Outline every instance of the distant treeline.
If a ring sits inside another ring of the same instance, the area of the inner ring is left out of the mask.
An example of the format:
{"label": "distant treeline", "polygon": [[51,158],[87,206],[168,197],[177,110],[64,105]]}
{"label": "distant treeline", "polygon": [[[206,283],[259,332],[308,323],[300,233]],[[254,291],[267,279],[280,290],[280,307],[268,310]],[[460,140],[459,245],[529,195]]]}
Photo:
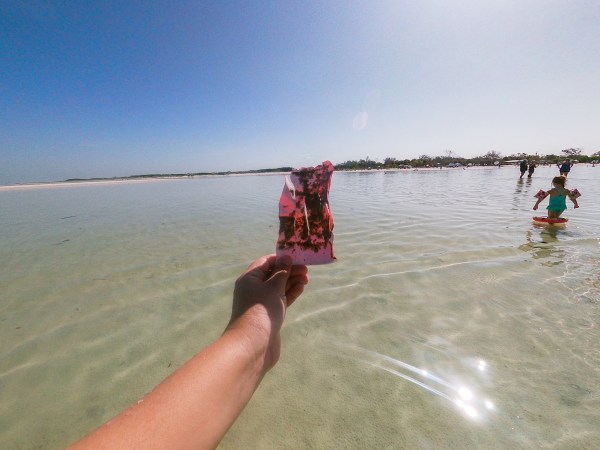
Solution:
{"label": "distant treeline", "polygon": [[279,167],[281,168],[260,169],[256,170],[240,171],[212,172],[181,173],[161,174],[144,174],[121,177],[101,178],[75,178],[64,180],[66,182],[98,181],[115,180],[147,179],[150,178],[179,178],[210,175],[214,176],[245,174],[267,173],[288,172],[293,171],[293,167]]}
{"label": "distant treeline", "polygon": [[[562,155],[535,155],[524,153],[513,154],[508,156],[503,156],[499,153],[494,151],[489,152],[484,155],[471,158],[463,158],[456,155],[451,151],[447,151],[444,156],[434,156],[422,155],[418,158],[400,160],[393,157],[387,157],[381,162],[367,158],[356,161],[352,160],[333,165],[336,170],[390,169],[396,168],[423,167],[445,167],[449,165],[469,165],[484,166],[510,164],[523,159],[534,161],[539,165],[544,164],[555,164],[561,162],[567,157],[582,163],[586,163],[600,160],[600,150],[588,156],[582,154],[582,149],[569,148],[561,151]],[[230,175],[287,172],[293,171],[293,167],[281,167],[276,168],[242,171],[208,172],[166,174],[151,174],[135,175],[124,177],[100,178],[90,178],[86,179],[76,178],[65,180],[65,182],[96,181],[137,179],[158,178],[179,178],[212,175]]]}
{"label": "distant treeline", "polygon": [[497,152],[489,152],[484,155],[471,158],[464,158],[457,155],[450,151],[444,156],[434,156],[422,155],[418,158],[400,160],[393,157],[387,157],[382,162],[370,159],[368,156],[364,159],[356,160],[350,160],[334,166],[336,170],[389,169],[394,168],[421,167],[435,167],[459,164],[466,166],[471,165],[481,166],[509,164],[519,160],[524,160],[534,161],[538,164],[555,164],[564,161],[565,158],[570,158],[581,163],[586,163],[600,160],[600,152],[596,152],[589,156],[583,155],[581,149],[564,149],[561,155],[544,155],[521,153],[504,156]]}

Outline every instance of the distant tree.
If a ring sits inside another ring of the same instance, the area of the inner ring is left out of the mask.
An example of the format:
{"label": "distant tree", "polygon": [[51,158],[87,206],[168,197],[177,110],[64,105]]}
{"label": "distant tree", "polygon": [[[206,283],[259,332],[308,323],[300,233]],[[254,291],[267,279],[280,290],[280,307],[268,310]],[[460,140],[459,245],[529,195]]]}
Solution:
{"label": "distant tree", "polygon": [[600,151],[598,151],[594,153],[590,156],[592,156],[596,157],[600,156]]}
{"label": "distant tree", "polygon": [[483,155],[483,158],[487,159],[498,160],[502,158],[501,153],[499,152],[494,151],[490,151]]}
{"label": "distant tree", "polygon": [[396,158],[390,157],[386,157],[384,160],[384,164],[383,162],[384,167],[391,168],[395,168],[399,166],[401,164],[400,163]]}
{"label": "distant tree", "polygon": [[560,151],[567,156],[572,157],[580,156],[582,153],[583,149],[579,148],[567,148],[569,149],[564,149]]}

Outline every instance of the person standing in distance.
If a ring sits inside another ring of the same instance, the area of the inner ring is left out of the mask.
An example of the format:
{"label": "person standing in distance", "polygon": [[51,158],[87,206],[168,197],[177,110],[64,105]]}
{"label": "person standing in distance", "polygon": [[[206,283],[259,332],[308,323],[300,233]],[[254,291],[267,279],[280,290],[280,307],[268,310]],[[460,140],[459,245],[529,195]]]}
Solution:
{"label": "person standing in distance", "polygon": [[531,161],[529,164],[528,173],[528,178],[531,178],[535,170],[536,166],[536,165],[535,161]]}
{"label": "person standing in distance", "polygon": [[559,171],[561,176],[567,177],[573,165],[573,161],[572,163],[568,157],[561,165],[557,164],[557,167],[559,167]]}
{"label": "person standing in distance", "polygon": [[522,160],[520,164],[520,178],[524,178],[523,177],[528,168],[527,160]]}

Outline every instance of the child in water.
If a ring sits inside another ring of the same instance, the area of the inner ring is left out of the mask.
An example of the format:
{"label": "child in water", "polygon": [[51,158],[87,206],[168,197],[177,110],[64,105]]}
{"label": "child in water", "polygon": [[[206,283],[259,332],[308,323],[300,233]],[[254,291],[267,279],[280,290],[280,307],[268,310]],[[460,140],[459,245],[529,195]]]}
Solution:
{"label": "child in water", "polygon": [[537,196],[539,198],[533,207],[533,210],[537,210],[539,205],[544,198],[550,196],[549,204],[547,208],[548,212],[548,218],[553,219],[559,218],[563,211],[567,209],[566,204],[566,198],[568,197],[574,203],[574,208],[578,208],[579,206],[576,199],[576,194],[573,193],[565,188],[566,177],[558,176],[553,178],[552,182],[553,188],[546,192],[541,191]]}

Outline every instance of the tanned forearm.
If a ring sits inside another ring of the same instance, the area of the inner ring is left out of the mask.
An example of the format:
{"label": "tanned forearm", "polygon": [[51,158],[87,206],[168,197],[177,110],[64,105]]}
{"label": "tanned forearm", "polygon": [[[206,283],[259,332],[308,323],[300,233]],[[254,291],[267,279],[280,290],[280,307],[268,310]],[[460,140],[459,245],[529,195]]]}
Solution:
{"label": "tanned forearm", "polygon": [[215,448],[247,403],[264,375],[264,351],[266,347],[265,334],[248,327],[227,330],[219,339],[196,355],[137,403],[74,445],[73,449],[93,448],[128,449],[132,448],[155,449]]}

